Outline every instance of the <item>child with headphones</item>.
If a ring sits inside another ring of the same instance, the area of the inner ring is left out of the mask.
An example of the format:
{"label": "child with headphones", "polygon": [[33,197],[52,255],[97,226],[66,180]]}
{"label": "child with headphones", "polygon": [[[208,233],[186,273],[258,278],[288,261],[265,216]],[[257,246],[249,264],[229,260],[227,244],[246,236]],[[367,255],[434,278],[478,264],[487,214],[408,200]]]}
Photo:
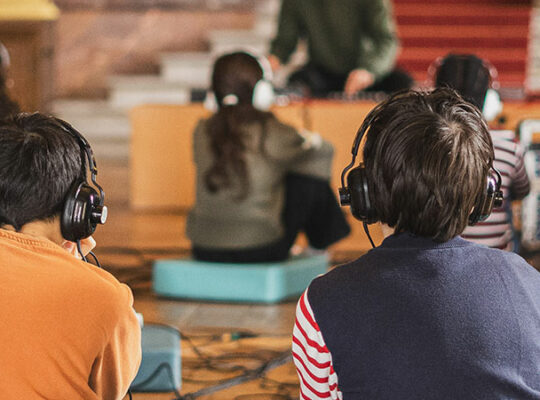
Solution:
{"label": "child with headphones", "polygon": [[[3,399],[102,399],[117,400],[124,397],[137,372],[141,358],[141,334],[138,320],[133,310],[133,296],[130,289],[107,272],[82,260],[95,244],[91,236],[98,224],[105,222],[106,214],[103,191],[96,181],[97,171],[90,146],[81,134],[64,121],[37,113],[33,114],[18,114],[0,123],[0,270],[3,278],[0,282],[0,313],[2,320],[0,358],[0,392]],[[91,184],[87,179],[87,167],[91,174]]]}
{"label": "child with headphones", "polygon": [[[518,248],[512,223],[512,201],[520,200],[527,196],[530,190],[530,184],[525,167],[523,149],[515,140],[515,132],[492,130],[490,132],[493,141],[495,156],[494,165],[500,173],[502,178],[501,188],[504,195],[504,200],[501,207],[495,208],[489,218],[475,226],[467,227],[462,236],[469,240],[492,247],[516,252]],[[437,87],[449,87],[455,90],[481,110],[484,117],[488,123],[492,122],[502,110],[502,103],[496,89],[498,85],[497,79],[497,72],[494,66],[474,55],[466,54],[450,54],[436,62],[432,72],[435,76],[435,83]]]}
{"label": "child with headphones", "polygon": [[[466,226],[484,220],[495,203],[501,202],[500,178],[493,168],[494,152],[488,128],[479,110],[450,89],[437,89],[432,92],[401,92],[382,102],[367,116],[355,139],[353,160],[343,171],[342,203],[351,207],[353,215],[365,224],[381,221],[389,234],[380,245],[353,262],[337,267],[314,280],[299,300],[293,336],[293,355],[301,385],[301,398],[362,399],[540,399],[540,274],[518,255],[469,242],[460,237]],[[357,151],[364,136],[363,163],[353,169]]]}
{"label": "child with headphones", "polygon": [[333,153],[331,145],[316,136],[305,137],[292,127],[281,123],[269,110],[274,98],[268,61],[243,51],[220,56],[215,62],[212,78],[212,96],[215,100],[215,112],[210,118],[200,121],[194,132],[194,157],[197,173],[196,202],[187,219],[187,234],[192,241],[194,257],[201,260],[221,262],[255,262],[278,261],[286,259],[299,232],[304,231],[312,248],[323,249],[349,234],[349,227],[329,186],[330,170]]}

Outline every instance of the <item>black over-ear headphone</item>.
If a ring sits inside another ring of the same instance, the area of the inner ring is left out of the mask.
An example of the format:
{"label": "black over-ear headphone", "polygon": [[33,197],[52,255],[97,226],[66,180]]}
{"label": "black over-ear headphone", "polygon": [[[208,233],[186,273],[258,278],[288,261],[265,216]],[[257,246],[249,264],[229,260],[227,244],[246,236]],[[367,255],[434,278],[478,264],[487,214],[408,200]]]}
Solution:
{"label": "black over-ear headphone", "polygon": [[[368,184],[364,164],[362,163],[351,170],[355,163],[359,147],[363,137],[373,121],[378,116],[379,107],[375,107],[366,117],[357,132],[352,147],[352,161],[344,169],[341,174],[341,186],[339,189],[339,197],[341,206],[351,206],[351,212],[355,218],[367,224],[371,224],[378,221],[378,217],[369,197]],[[347,185],[345,185],[345,176],[347,175]]]}
{"label": "black over-ear headphone", "polygon": [[65,121],[61,121],[60,126],[77,141],[81,150],[81,158],[86,157],[88,161],[88,167],[91,173],[91,182],[97,189],[99,193],[91,186],[87,183],[87,178],[86,167],[82,161],[82,180],[76,181],[69,190],[66,196],[61,217],[61,232],[64,239],[75,242],[79,241],[92,235],[96,228],[97,224],[105,224],[107,217],[107,208],[104,204],[104,199],[105,195],[103,189],[96,181],[97,169],[96,164],[92,150],[87,140],[78,131]]}
{"label": "black over-ear headphone", "polygon": [[[353,216],[364,223],[364,227],[368,235],[366,224],[371,224],[379,221],[379,218],[370,198],[369,194],[368,181],[365,168],[363,163],[351,170],[355,163],[359,147],[362,139],[373,122],[377,118],[382,107],[379,105],[372,110],[367,116],[357,132],[352,147],[352,161],[343,170],[341,176],[341,186],[339,189],[340,206],[350,206]],[[493,208],[501,207],[503,202],[503,194],[501,190],[502,179],[500,173],[492,166],[493,174],[488,174],[486,190],[482,193],[469,217],[469,225],[473,225],[488,218],[491,213]],[[345,187],[345,177],[347,174],[347,184]]]}

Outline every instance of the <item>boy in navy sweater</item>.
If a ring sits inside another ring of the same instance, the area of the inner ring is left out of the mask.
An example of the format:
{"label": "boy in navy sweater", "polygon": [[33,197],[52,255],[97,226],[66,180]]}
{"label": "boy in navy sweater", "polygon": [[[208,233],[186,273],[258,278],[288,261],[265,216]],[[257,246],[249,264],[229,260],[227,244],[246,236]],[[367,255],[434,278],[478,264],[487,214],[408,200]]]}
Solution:
{"label": "boy in navy sweater", "polygon": [[363,164],[349,172],[355,161],[344,171],[348,184],[342,191],[342,202],[351,204],[353,215],[365,223],[381,222],[393,232],[381,244],[354,262],[341,266],[314,280],[299,301],[293,337],[293,354],[301,384],[301,399],[474,399],[540,399],[540,274],[519,256],[466,241],[459,236],[468,224],[475,223],[487,217],[494,203],[500,200],[500,177],[493,167],[493,145],[481,112],[450,89],[438,89],[430,93],[410,92],[397,94],[376,107],[365,120],[354,143],[357,149],[364,135]]}

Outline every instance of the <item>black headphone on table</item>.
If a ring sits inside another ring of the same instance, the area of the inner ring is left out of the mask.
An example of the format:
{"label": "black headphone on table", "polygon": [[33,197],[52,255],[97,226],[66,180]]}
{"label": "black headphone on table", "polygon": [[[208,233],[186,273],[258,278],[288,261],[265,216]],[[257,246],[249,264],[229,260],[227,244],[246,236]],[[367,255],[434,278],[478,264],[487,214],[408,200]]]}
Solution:
{"label": "black headphone on table", "polygon": [[[379,105],[372,110],[367,116],[357,132],[352,147],[352,161],[344,169],[341,174],[341,186],[339,189],[339,197],[341,206],[350,206],[353,216],[364,223],[364,227],[368,235],[367,224],[372,224],[379,221],[379,217],[371,201],[369,194],[369,187],[365,167],[363,163],[351,170],[355,163],[359,147],[362,139],[373,122],[377,118],[382,107]],[[503,200],[503,194],[501,190],[502,179],[500,173],[492,166],[493,174],[488,174],[486,188],[482,193],[469,217],[469,225],[473,225],[488,218],[494,208],[502,206]],[[346,177],[347,185],[345,185],[345,175]]]}
{"label": "black headphone on table", "polygon": [[82,179],[75,182],[66,195],[60,222],[62,235],[66,240],[77,242],[93,234],[98,224],[105,224],[107,217],[107,208],[104,204],[104,199],[105,195],[103,189],[96,181],[97,169],[93,152],[87,140],[78,131],[65,121],[60,121],[60,125],[62,129],[76,140],[81,150],[81,157],[86,157],[88,161],[88,167],[91,173],[91,182],[98,191],[88,184],[86,168],[82,162],[83,175]]}

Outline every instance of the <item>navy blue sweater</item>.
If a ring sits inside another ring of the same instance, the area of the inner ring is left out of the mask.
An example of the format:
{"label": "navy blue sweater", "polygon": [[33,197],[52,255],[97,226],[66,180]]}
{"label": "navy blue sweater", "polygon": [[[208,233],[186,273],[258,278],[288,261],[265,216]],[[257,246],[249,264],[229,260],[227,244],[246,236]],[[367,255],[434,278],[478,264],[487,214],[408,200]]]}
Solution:
{"label": "navy blue sweater", "polygon": [[339,387],[344,399],[384,399],[393,400],[416,399],[490,399],[540,399],[540,274],[520,257],[514,254],[477,245],[458,237],[442,244],[408,234],[391,235],[382,244],[354,262],[338,267],[313,281],[309,288],[308,298],[328,349],[331,353]]}

